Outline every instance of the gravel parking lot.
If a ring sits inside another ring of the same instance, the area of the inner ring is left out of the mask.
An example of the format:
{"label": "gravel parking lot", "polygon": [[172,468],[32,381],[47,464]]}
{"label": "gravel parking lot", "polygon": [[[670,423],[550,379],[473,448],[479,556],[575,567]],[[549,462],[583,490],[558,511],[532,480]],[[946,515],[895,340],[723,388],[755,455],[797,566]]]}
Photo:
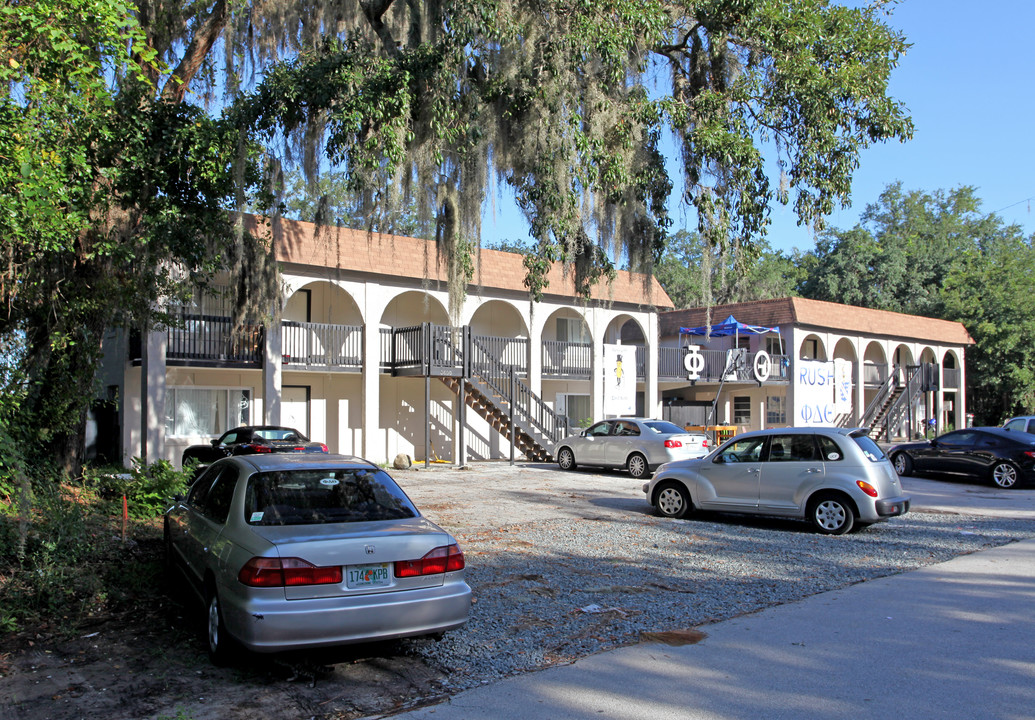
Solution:
{"label": "gravel parking lot", "polygon": [[477,601],[469,625],[439,642],[413,641],[412,650],[448,670],[448,692],[641,640],[645,633],[672,633],[673,642],[684,638],[678,631],[881,576],[896,573],[1035,535],[1033,519],[988,518],[963,514],[915,512],[840,538],[817,535],[806,522],[707,514],[676,522],[653,516],[637,481],[622,473],[560,472],[548,465],[484,465],[475,470],[397,472],[400,481],[426,514],[458,535],[468,559],[468,577]]}
{"label": "gravel parking lot", "polygon": [[[462,470],[439,465],[392,472],[425,515],[455,533],[464,549],[475,600],[470,623],[440,640],[416,639],[295,657],[251,658],[228,670],[209,666],[200,636],[201,614],[177,602],[149,617],[122,618],[74,641],[36,643],[0,659],[0,716],[14,720],[58,720],[85,717],[220,719],[262,716],[268,720],[381,717],[409,707],[436,702],[460,690],[646,639],[692,643],[696,626],[1035,535],[1033,516],[995,517],[953,512],[943,501],[936,512],[918,511],[840,538],[817,535],[806,522],[700,514],[683,521],[653,517],[638,482],[621,472],[559,471],[555,465],[483,463]],[[996,503],[1030,500],[1035,490],[1018,490]]]}

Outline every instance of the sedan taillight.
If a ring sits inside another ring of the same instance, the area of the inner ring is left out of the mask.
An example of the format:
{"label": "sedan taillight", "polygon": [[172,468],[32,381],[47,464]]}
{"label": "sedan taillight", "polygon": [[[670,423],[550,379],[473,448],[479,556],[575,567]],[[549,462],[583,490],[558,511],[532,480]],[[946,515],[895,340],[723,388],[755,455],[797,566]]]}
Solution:
{"label": "sedan taillight", "polygon": [[682,448],[682,443],[678,440],[668,439],[664,441],[664,446],[667,448]]}
{"label": "sedan taillight", "polygon": [[402,561],[395,561],[395,576],[401,578],[423,576],[461,570],[465,567],[464,555],[457,545],[437,547],[418,560]]}
{"label": "sedan taillight", "polygon": [[333,566],[319,567],[299,558],[271,558],[253,557],[240,570],[238,578],[242,584],[253,587],[275,587],[338,584],[342,582],[343,575],[342,566]]}

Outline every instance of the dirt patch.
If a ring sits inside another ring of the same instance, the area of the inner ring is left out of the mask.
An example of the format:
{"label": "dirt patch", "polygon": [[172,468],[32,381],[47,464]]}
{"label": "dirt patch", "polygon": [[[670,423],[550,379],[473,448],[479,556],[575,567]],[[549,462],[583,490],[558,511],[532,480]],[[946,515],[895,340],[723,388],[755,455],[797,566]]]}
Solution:
{"label": "dirt patch", "polygon": [[159,718],[296,720],[300,718],[354,718],[387,712],[442,697],[443,673],[408,653],[408,641],[371,644],[296,656],[248,656],[228,668],[217,668],[208,661],[201,635],[201,609],[185,598],[163,600],[147,610],[99,620],[87,633],[68,638],[49,636],[43,631],[6,638],[0,647],[0,714],[6,720],[71,720],[75,718]]}

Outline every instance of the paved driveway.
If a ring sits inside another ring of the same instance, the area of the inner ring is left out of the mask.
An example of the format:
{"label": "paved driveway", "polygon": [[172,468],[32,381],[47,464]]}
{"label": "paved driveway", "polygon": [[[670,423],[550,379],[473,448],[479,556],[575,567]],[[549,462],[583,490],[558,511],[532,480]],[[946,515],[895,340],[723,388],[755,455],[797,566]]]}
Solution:
{"label": "paved driveway", "polygon": [[984,484],[952,479],[947,480],[906,477],[901,480],[906,493],[912,496],[912,507],[917,510],[953,512],[1000,517],[1023,518],[1035,518],[1035,488],[1003,489]]}

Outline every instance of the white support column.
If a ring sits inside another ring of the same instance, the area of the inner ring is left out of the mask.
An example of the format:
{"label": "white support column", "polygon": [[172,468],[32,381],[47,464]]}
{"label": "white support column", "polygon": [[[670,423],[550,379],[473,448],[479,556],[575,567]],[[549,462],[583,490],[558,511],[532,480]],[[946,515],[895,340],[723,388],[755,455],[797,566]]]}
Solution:
{"label": "white support column", "polygon": [[143,340],[141,363],[141,446],[139,456],[149,464],[161,458],[164,451],[165,427],[166,375],[167,333],[163,330],[148,333]]}
{"label": "white support column", "polygon": [[277,321],[268,327],[265,334],[264,359],[262,375],[263,381],[263,403],[265,423],[271,425],[281,425],[281,417],[282,364],[283,360],[282,343],[283,334],[281,322]]}
{"label": "white support column", "polygon": [[528,385],[532,392],[543,398],[542,387],[543,347],[543,337],[544,329],[540,324],[533,327],[530,323],[528,350]]}
{"label": "white support column", "polygon": [[604,366],[603,353],[604,340],[602,331],[593,334],[591,349],[591,407],[593,420],[598,420],[604,417],[604,407],[603,370]]}
{"label": "white support column", "polygon": [[647,340],[646,355],[646,369],[644,403],[644,416],[662,418],[662,406],[659,385],[659,360],[660,356],[659,347],[660,335],[658,313],[650,313],[647,319],[648,330],[646,336]]}
{"label": "white support column", "polygon": [[383,436],[379,431],[380,417],[380,324],[367,322],[364,326],[364,341],[362,379],[362,413],[363,421],[362,446],[363,457],[374,462],[386,462],[391,460],[387,455],[387,448]]}
{"label": "white support column", "polygon": [[965,348],[961,347],[959,350],[959,386],[956,392],[956,418],[955,427],[958,429],[966,427],[966,414],[967,410],[966,395],[965,356]]}
{"label": "white support column", "polygon": [[858,355],[858,347],[857,354],[860,358],[856,363],[856,369],[854,381],[854,391],[852,419],[852,424],[856,426],[860,425],[866,404],[865,399],[865,363],[861,356]]}

